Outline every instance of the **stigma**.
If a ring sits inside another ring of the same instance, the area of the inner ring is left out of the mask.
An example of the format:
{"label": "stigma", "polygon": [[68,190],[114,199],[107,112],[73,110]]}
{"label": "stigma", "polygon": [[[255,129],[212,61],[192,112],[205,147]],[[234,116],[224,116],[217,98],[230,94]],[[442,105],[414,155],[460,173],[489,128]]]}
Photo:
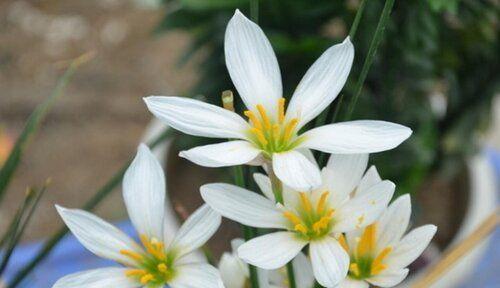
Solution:
{"label": "stigma", "polygon": [[334,209],[328,208],[327,201],[330,193],[326,191],[322,193],[320,198],[314,204],[311,200],[309,194],[302,192],[299,193],[299,207],[293,212],[287,209],[283,214],[285,218],[287,218],[291,225],[293,231],[297,232],[299,236],[311,240],[320,238],[326,235],[330,232],[333,221]]}
{"label": "stigma", "polygon": [[120,250],[121,254],[133,260],[136,264],[134,268],[126,270],[125,274],[126,276],[134,279],[141,284],[154,287],[166,284],[171,278],[173,274],[172,263],[173,261],[167,255],[164,244],[154,237],[149,239],[147,236],[141,234],[140,239],[146,253],[140,253],[128,250]]}
{"label": "stigma", "polygon": [[285,116],[285,98],[280,98],[278,101],[277,117],[274,117],[268,113],[263,105],[261,104],[256,105],[257,112],[248,110],[244,112],[244,116],[248,117],[251,128],[249,130],[249,134],[255,145],[268,154],[272,154],[274,152],[283,152],[291,149],[299,144],[300,139],[297,135],[297,127],[299,120],[298,118],[294,118],[287,120]]}

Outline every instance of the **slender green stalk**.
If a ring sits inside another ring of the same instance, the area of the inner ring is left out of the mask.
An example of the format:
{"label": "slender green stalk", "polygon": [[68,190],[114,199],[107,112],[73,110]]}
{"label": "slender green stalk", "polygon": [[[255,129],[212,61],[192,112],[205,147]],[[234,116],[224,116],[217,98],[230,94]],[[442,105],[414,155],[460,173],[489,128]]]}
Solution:
{"label": "slender green stalk", "polygon": [[297,288],[295,276],[294,274],[293,263],[291,260],[286,266],[289,282],[289,288]]}
{"label": "slender green stalk", "polygon": [[391,13],[395,0],[386,0],[385,4],[383,9],[378,23],[373,37],[369,48],[367,56],[363,65],[360,77],[357,82],[354,95],[349,105],[347,114],[345,118],[348,119],[350,118],[355,108],[358,99],[361,92],[368,73],[371,66],[374,60],[376,52],[383,38],[383,35]]}
{"label": "slender green stalk", "polygon": [[[48,256],[53,249],[62,239],[68,232],[67,226],[63,226],[47,240],[44,245],[34,258],[19,271],[12,279],[7,288],[12,288],[17,287],[28,274],[42,261]],[[96,206],[110,194],[119,184],[122,180],[125,172],[133,159],[130,159],[93,195],[83,206],[82,209],[89,211],[93,210]],[[148,144],[152,149],[163,142],[174,134],[173,129],[168,129]]]}
{"label": "slender green stalk", "polygon": [[32,137],[36,132],[55,102],[63,93],[65,88],[76,71],[78,67],[87,62],[93,57],[93,54],[87,53],[73,60],[63,75],[59,79],[56,86],[49,97],[37,107],[29,117],[21,134],[18,138],[8,158],[0,170],[0,203],[5,193],[6,189],[11,180],[13,175],[17,168],[24,152]]}
{"label": "slender green stalk", "polygon": [[367,0],[362,0],[362,1],[359,6],[349,33],[351,40],[353,39],[357,31],[358,26],[361,19]]}
{"label": "slender green stalk", "polygon": [[256,23],[258,23],[259,15],[259,0],[250,0],[250,15],[252,20]]}

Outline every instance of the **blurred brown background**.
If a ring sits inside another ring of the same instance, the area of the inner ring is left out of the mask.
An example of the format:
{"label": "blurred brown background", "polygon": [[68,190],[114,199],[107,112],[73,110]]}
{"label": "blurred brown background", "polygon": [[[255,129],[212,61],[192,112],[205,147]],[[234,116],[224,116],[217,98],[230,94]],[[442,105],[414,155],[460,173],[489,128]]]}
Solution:
{"label": "blurred brown background", "polygon": [[[110,0],[89,0],[85,1],[0,1],[0,126],[13,138],[17,137],[30,113],[52,91],[66,61],[89,51],[95,51],[97,55],[95,59],[78,70],[63,96],[57,103],[30,146],[0,208],[0,228],[3,232],[22,198],[27,185],[42,184],[48,176],[53,179],[53,183],[38,208],[24,239],[31,240],[50,234],[61,224],[52,206],[56,203],[71,207],[79,207],[132,155],[144,129],[151,117],[140,98],[152,94],[168,95],[179,94],[186,90],[195,79],[194,61],[182,69],[176,67],[176,60],[186,45],[188,36],[178,33],[172,33],[158,37],[153,36],[153,29],[163,15],[159,10],[145,9],[130,1]],[[98,214],[109,220],[121,219],[125,217],[120,194],[115,192],[98,208]]]}

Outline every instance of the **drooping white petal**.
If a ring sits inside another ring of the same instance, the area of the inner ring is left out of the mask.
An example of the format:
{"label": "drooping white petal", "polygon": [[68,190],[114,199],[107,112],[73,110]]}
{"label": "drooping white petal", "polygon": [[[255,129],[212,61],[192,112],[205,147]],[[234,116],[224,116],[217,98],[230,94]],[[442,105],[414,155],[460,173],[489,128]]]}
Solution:
{"label": "drooping white petal", "polygon": [[282,213],[275,205],[272,201],[260,195],[240,187],[233,185],[221,183],[205,184],[200,188],[202,199],[216,211],[225,217],[248,226],[263,228],[287,228],[287,222]]}
{"label": "drooping white petal", "polygon": [[315,280],[313,272],[311,263],[304,253],[299,253],[292,261],[293,265],[296,283],[298,288],[312,288]]}
{"label": "drooping white petal", "polygon": [[180,152],[179,156],[185,158],[198,165],[208,167],[222,167],[246,164],[255,159],[261,152],[250,143],[243,140],[235,140],[237,141],[232,141],[196,147],[189,150],[183,151]]}
{"label": "drooping white petal", "polygon": [[152,96],[143,98],[149,110],[157,117],[176,129],[190,135],[217,138],[229,138],[246,139],[245,131],[248,129],[248,123],[241,117],[235,113],[220,107],[197,100],[183,97],[165,96]]}
{"label": "drooping white petal", "polygon": [[[226,64],[231,78],[234,84],[245,104],[250,109],[256,111],[256,105],[261,104],[269,111],[277,111],[278,99],[282,97],[282,84],[280,71],[276,57],[270,43],[259,26],[249,20],[238,10],[237,10],[227,26],[224,43]],[[272,117],[277,113],[271,113]]]}
{"label": "drooping white petal", "polygon": [[364,227],[374,222],[382,213],[391,199],[395,189],[395,185],[391,181],[385,180],[371,187],[369,192],[360,196],[355,197],[342,206],[334,213],[335,223],[333,227],[333,232],[346,232]]}
{"label": "drooping white petal", "polygon": [[368,160],[368,154],[332,154],[327,164],[326,168],[323,169],[322,174],[323,184],[327,187],[330,192],[330,202],[335,205],[342,202],[346,198],[348,198],[350,193],[354,190],[359,183],[367,166]]}
{"label": "drooping white petal", "polygon": [[125,173],[123,181],[123,197],[130,219],[139,235],[145,235],[150,239],[155,238],[163,242],[163,221],[165,210],[165,193],[166,189],[164,173],[159,162],[146,145],[142,144],[138,147],[137,155]]}
{"label": "drooping white petal", "polygon": [[409,137],[412,133],[411,129],[401,125],[383,121],[361,120],[344,122],[327,125],[315,128],[303,134],[305,140],[300,146],[321,151],[327,153],[349,154],[360,153],[374,153],[392,149],[396,147]]}
{"label": "drooping white petal", "polygon": [[102,268],[80,272],[66,276],[58,280],[51,288],[101,288],[105,287],[128,288],[138,288],[142,286],[140,283],[125,275],[127,268],[110,267],[108,268]]}
{"label": "drooping white petal", "polygon": [[287,118],[299,117],[299,128],[303,126],[322,112],[337,96],[346,82],[348,76],[353,62],[354,54],[354,47],[351,42],[349,36],[340,44],[334,45],[324,52],[308,70],[296,89],[290,102],[287,112]]}
{"label": "drooping white petal", "polygon": [[218,268],[223,282],[226,288],[240,288],[244,287],[246,281],[249,276],[248,266],[242,263],[242,261],[234,255],[229,253],[224,253],[220,259]]}
{"label": "drooping white petal", "polygon": [[358,280],[350,278],[351,277],[346,277],[340,284],[338,287],[339,288],[369,288],[369,284],[366,282],[362,280]]}
{"label": "drooping white petal", "polygon": [[216,232],[220,225],[221,221],[221,216],[215,211],[205,204],[196,210],[184,223],[180,228],[171,245],[169,250],[174,250],[177,257],[181,257],[199,248]]}
{"label": "drooping white petal", "polygon": [[238,256],[244,261],[252,265],[265,269],[276,269],[283,266],[295,257],[308,242],[297,237],[294,232],[275,232],[251,239],[238,248]]}
{"label": "drooping white petal", "polygon": [[314,275],[316,279],[322,286],[329,287],[335,287],[346,277],[349,267],[349,256],[336,239],[332,237],[327,237],[310,243],[309,251],[311,259]]}
{"label": "drooping white petal", "polygon": [[273,164],[273,171],[280,180],[290,187],[300,191],[308,191],[318,187],[321,183],[321,177],[319,169],[302,154],[294,150],[286,152],[278,153],[273,153],[272,166]]}
{"label": "drooping white petal", "polygon": [[411,214],[411,202],[410,197],[407,193],[406,195],[401,196],[392,203],[382,215],[378,222],[377,237],[376,235],[378,249],[383,249],[388,246],[392,246],[398,242],[406,231],[407,230]]}
{"label": "drooping white petal", "polygon": [[222,281],[218,270],[212,266],[208,264],[200,263],[190,264],[180,265],[175,267],[176,271],[175,277],[167,283],[169,287],[174,288],[225,288]]}
{"label": "drooping white petal", "polygon": [[374,185],[382,181],[381,177],[379,175],[377,170],[375,166],[371,166],[367,171],[361,180],[358,186],[356,191],[356,195],[361,195],[369,191],[369,188]]}
{"label": "drooping white petal", "polygon": [[405,236],[400,241],[389,254],[386,260],[388,266],[393,269],[406,267],[410,264],[416,259],[420,256],[426,247],[427,247],[437,230],[437,227],[434,225],[424,225],[424,226],[414,229]]}
{"label": "drooping white petal", "polygon": [[56,206],[57,210],[70,230],[81,243],[86,248],[97,256],[113,260],[129,266],[136,266],[135,262],[120,253],[121,250],[127,250],[143,254],[143,250],[129,237],[114,226],[94,215],[85,211],[76,209],[67,209],[60,206]]}
{"label": "drooping white petal", "polygon": [[386,270],[382,271],[379,275],[373,276],[366,280],[375,286],[380,287],[393,287],[402,282],[407,276],[410,270],[406,269],[399,269],[397,270]]}
{"label": "drooping white petal", "polygon": [[274,202],[275,202],[275,197],[272,188],[271,182],[268,176],[265,175],[260,173],[254,173],[253,177],[255,182],[261,191],[266,197]]}

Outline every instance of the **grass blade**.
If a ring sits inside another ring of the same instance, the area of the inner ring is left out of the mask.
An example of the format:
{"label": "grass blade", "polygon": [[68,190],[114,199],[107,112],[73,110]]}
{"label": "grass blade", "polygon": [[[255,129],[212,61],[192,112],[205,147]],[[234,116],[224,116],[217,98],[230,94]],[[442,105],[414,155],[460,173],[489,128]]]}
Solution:
{"label": "grass blade", "polygon": [[70,81],[71,78],[78,67],[91,59],[95,55],[91,53],[87,53],[73,60],[65,72],[61,77],[51,95],[35,109],[28,119],[22,132],[18,138],[12,150],[0,171],[0,203],[5,194],[5,190],[10,182],[15,171],[19,164],[25,149],[29,143],[29,141],[37,131],[42,121],[43,121],[57,99],[62,95],[65,88]]}

